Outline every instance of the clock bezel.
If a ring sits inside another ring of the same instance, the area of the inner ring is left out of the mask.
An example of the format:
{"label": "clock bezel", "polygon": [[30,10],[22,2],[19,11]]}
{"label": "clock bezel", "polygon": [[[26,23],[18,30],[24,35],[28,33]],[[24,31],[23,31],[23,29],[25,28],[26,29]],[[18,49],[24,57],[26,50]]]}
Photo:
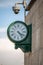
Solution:
{"label": "clock bezel", "polygon": [[[16,21],[12,23],[11,23],[8,28],[7,31],[7,35],[10,40],[15,43],[19,43],[25,40],[26,40],[26,39],[28,36],[29,32],[28,27],[24,22],[20,21]],[[23,24],[26,28],[27,30],[27,34],[25,38],[19,41],[14,40],[10,37],[9,30],[11,27],[12,26],[16,23],[20,23]]]}

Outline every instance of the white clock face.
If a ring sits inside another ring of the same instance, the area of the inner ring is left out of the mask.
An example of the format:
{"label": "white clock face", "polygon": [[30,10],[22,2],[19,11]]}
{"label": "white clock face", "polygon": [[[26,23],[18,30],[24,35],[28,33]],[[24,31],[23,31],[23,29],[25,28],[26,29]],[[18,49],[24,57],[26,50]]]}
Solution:
{"label": "white clock face", "polygon": [[27,35],[27,30],[26,26],[22,23],[18,22],[19,23],[16,23],[11,26],[10,26],[9,30],[9,34],[10,38],[16,41],[20,41],[24,39]]}

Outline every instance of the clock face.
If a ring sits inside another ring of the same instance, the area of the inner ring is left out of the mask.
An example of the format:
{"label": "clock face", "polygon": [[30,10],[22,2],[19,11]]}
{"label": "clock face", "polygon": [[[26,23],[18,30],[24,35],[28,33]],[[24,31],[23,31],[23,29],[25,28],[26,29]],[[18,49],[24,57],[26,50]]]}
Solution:
{"label": "clock face", "polygon": [[27,36],[28,31],[27,28],[26,24],[22,22],[15,22],[11,24],[8,29],[8,35],[11,40],[15,42],[19,42],[24,40]]}

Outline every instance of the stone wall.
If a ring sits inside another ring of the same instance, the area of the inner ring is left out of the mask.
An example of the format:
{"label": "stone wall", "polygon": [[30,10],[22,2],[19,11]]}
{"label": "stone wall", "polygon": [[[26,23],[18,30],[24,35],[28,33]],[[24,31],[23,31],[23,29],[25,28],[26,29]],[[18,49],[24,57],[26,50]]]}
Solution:
{"label": "stone wall", "polygon": [[26,17],[26,24],[28,24],[28,25],[32,23],[32,52],[31,53],[29,52],[24,54],[24,65],[43,65],[43,0],[36,0],[36,1],[30,10],[30,11]]}

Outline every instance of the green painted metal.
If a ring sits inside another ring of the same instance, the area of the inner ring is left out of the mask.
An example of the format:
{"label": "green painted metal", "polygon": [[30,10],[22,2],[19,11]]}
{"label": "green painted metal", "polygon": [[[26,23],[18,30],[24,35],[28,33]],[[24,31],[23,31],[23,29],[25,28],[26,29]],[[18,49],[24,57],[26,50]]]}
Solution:
{"label": "green painted metal", "polygon": [[28,52],[32,52],[32,24],[28,25],[27,25],[23,23],[27,28],[28,33],[26,37],[26,38],[19,42],[17,42],[11,39],[9,35],[9,30],[10,26],[14,24],[13,22],[8,28],[7,31],[8,38],[14,43],[15,43],[15,49],[16,49],[20,48],[24,53]]}
{"label": "green painted metal", "polygon": [[[22,44],[21,43],[21,42],[27,39],[29,32],[28,27],[24,22],[20,21],[16,21],[12,23],[11,23],[8,28],[7,31],[7,35],[10,40],[14,43]],[[12,26],[14,26],[14,24],[15,24],[18,23],[22,24],[26,27],[27,31],[27,34],[25,38],[19,41],[15,40],[10,37],[10,35],[9,31]]]}
{"label": "green painted metal", "polygon": [[27,38],[26,39],[26,40],[21,41],[23,42],[17,43],[15,45],[15,49],[20,48],[24,53],[28,52],[32,52],[32,24],[28,25],[27,24],[29,32],[27,33],[29,33]]}

